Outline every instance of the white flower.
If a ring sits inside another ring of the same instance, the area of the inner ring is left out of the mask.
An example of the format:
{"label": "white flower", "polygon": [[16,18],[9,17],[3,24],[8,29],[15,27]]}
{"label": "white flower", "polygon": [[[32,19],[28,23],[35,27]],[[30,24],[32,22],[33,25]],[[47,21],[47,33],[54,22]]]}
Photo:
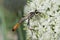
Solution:
{"label": "white flower", "polygon": [[[36,16],[35,16],[30,20],[30,26],[31,26],[31,28],[33,28],[34,30],[32,30],[32,32],[31,31],[30,29],[27,29],[27,38],[28,36],[32,37],[33,40],[60,40],[59,36],[60,37],[59,35],[60,35],[60,0],[31,0],[31,2],[30,3],[27,3],[27,5],[25,5],[25,9],[24,9],[24,12],[25,14],[24,15],[28,15],[31,12],[35,11],[37,9],[40,12],[42,13]],[[33,35],[31,33],[33,32]],[[28,22],[26,21],[26,23]],[[31,39],[29,38],[31,40]],[[29,31],[28,30],[29,30]],[[29,34],[30,33],[30,34]]]}

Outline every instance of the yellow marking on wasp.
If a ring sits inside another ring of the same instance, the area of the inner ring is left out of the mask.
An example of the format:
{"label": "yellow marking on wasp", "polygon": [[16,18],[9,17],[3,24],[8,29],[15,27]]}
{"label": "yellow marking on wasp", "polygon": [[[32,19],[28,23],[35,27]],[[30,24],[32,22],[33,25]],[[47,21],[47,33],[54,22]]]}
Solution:
{"label": "yellow marking on wasp", "polygon": [[12,30],[13,31],[15,31],[18,27],[20,24],[18,23],[16,24],[15,25]]}

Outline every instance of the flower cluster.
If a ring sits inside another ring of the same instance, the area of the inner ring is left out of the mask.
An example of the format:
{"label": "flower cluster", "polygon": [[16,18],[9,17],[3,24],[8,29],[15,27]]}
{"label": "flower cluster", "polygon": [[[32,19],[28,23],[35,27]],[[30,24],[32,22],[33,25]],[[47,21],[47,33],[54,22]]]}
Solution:
{"label": "flower cluster", "polygon": [[23,15],[26,15],[31,12],[35,11],[36,9],[40,12],[42,13],[40,14],[35,15],[31,20],[30,18],[30,27],[34,29],[32,30],[28,29],[27,26],[28,28],[27,23],[27,19],[25,22],[25,24],[24,24],[27,29],[26,28],[27,32],[26,30],[27,34],[27,40],[60,40],[60,2],[59,4],[60,1],[58,0],[31,0],[31,2],[27,2],[27,5],[25,5],[25,9],[24,10],[25,14]]}

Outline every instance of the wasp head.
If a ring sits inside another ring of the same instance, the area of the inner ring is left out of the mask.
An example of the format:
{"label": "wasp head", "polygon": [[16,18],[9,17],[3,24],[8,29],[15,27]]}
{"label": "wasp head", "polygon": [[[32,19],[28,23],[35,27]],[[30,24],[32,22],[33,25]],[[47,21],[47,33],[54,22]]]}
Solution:
{"label": "wasp head", "polygon": [[35,12],[36,14],[41,13],[37,10],[35,10]]}

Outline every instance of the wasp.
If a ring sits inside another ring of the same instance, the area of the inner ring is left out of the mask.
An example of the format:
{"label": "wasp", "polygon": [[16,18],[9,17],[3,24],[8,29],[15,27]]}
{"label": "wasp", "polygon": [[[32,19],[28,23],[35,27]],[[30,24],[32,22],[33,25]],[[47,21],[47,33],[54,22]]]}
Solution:
{"label": "wasp", "polygon": [[31,12],[26,16],[22,18],[17,22],[19,23],[16,23],[12,30],[13,31],[15,31],[19,26],[20,24],[21,26],[21,23],[28,19],[28,26],[29,24],[29,20],[36,14],[41,13],[36,10],[33,12]]}

